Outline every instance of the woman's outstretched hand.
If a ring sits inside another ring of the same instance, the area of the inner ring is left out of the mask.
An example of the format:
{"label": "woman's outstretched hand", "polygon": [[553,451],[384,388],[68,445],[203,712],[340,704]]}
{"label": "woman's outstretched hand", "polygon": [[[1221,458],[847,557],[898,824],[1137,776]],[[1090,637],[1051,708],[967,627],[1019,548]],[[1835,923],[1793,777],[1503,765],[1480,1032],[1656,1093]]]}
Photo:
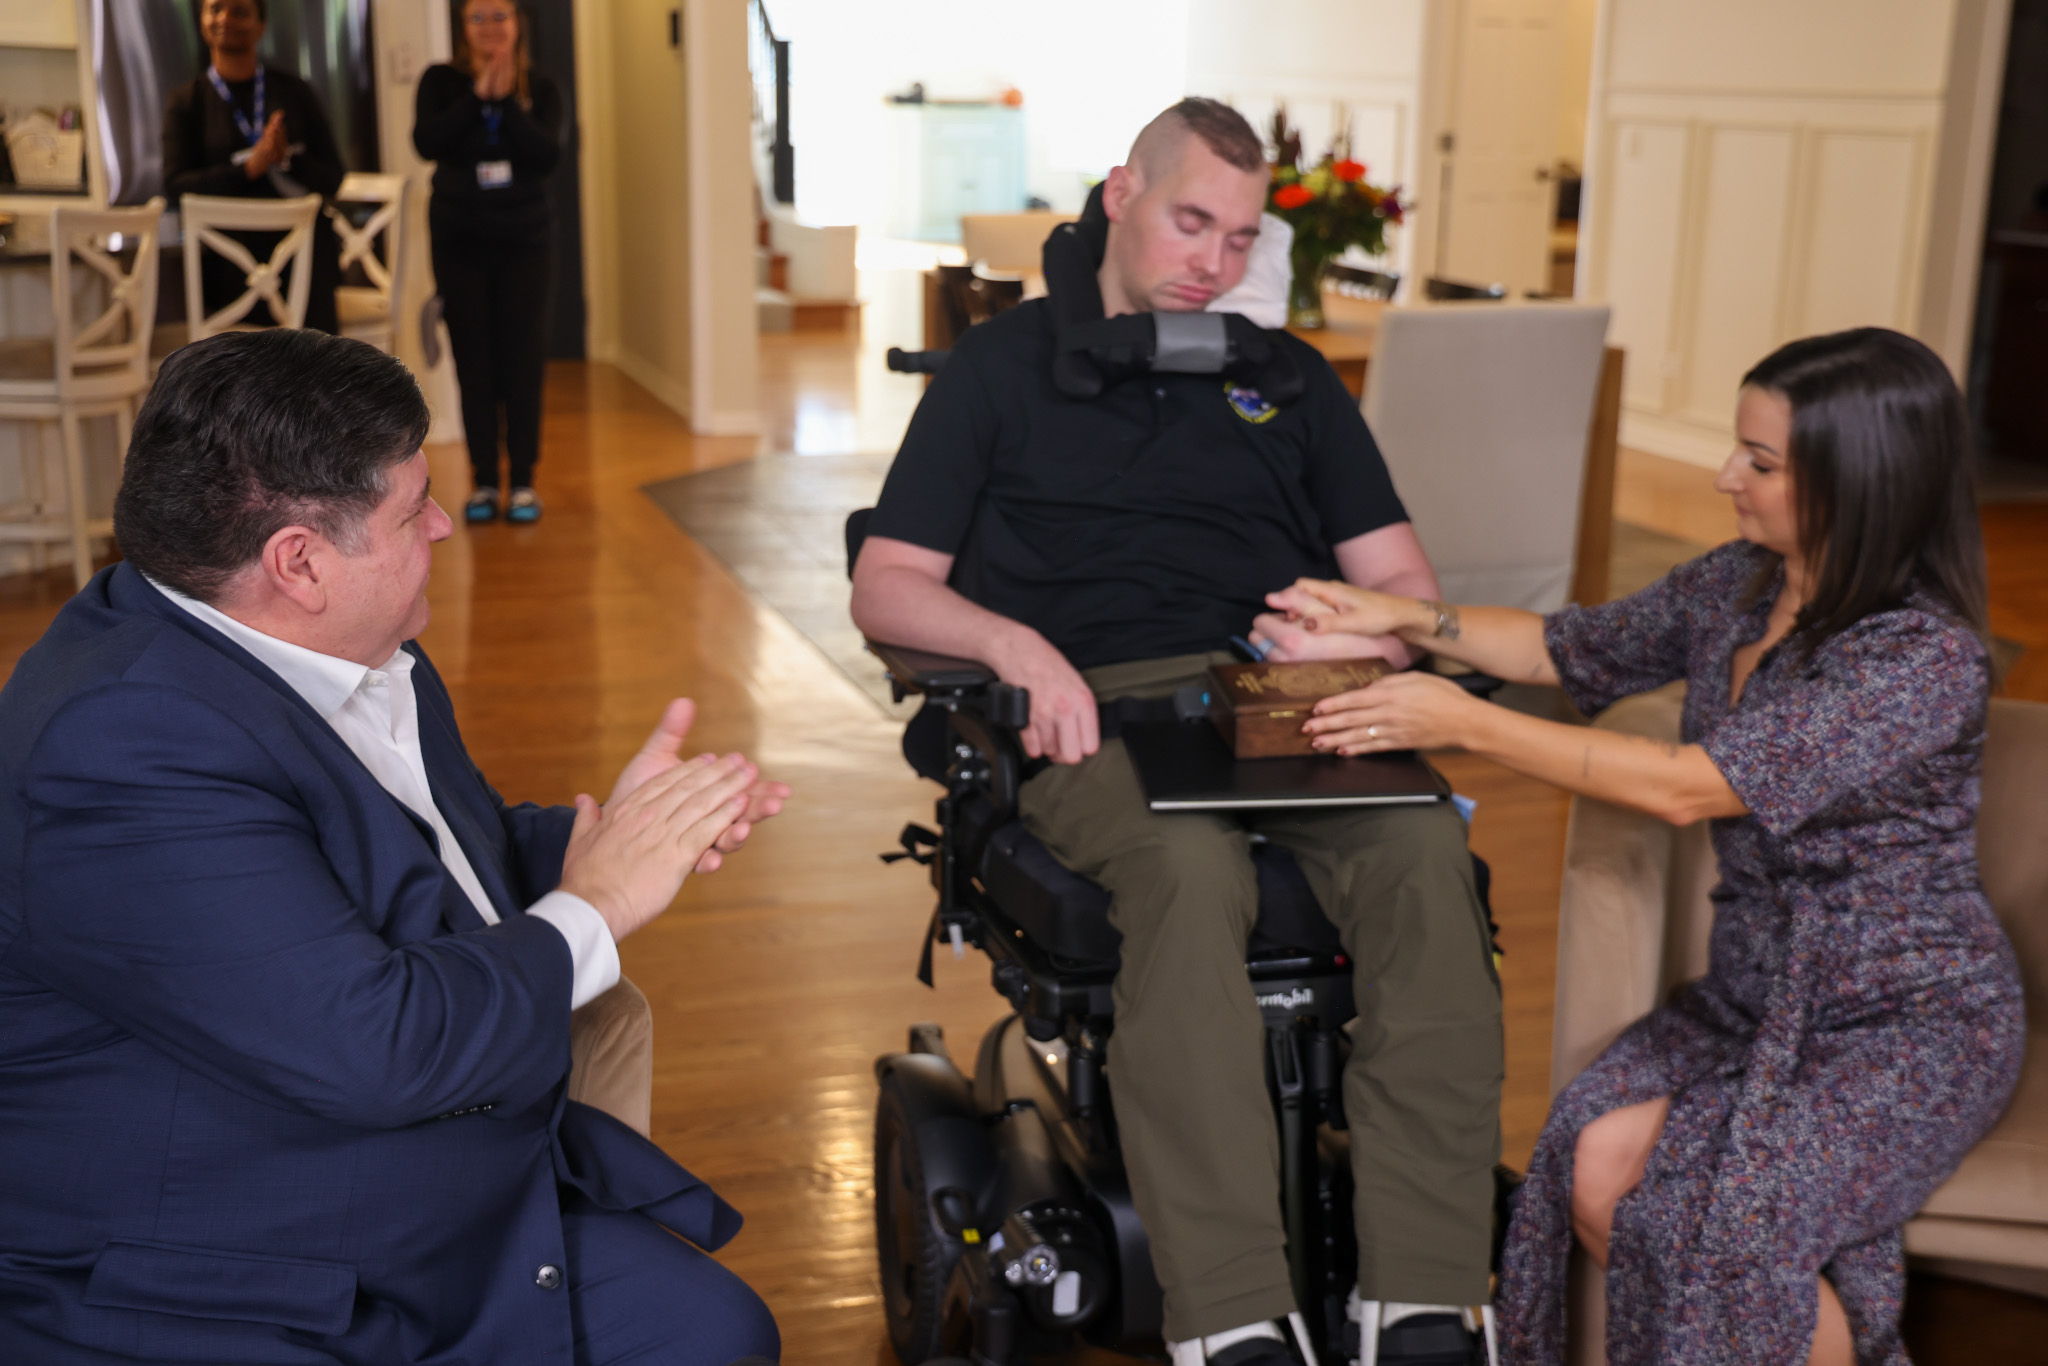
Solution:
{"label": "woman's outstretched hand", "polygon": [[1303,729],[1319,752],[1352,755],[1398,750],[1456,747],[1466,745],[1471,725],[1489,705],[1453,682],[1435,674],[1409,671],[1390,674],[1363,688],[1333,696],[1317,703]]}
{"label": "woman's outstretched hand", "polygon": [[1290,587],[1267,594],[1267,604],[1310,632],[1342,632],[1368,636],[1397,635],[1402,628],[1418,625],[1419,604],[1413,599],[1385,594],[1340,581],[1303,578]]}

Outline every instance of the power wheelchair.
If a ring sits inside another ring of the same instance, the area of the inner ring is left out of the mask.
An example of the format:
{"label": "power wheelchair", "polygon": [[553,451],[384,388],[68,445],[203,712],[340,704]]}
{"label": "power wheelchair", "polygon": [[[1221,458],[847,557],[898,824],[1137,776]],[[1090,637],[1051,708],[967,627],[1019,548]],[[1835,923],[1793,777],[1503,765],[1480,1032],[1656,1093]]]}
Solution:
{"label": "power wheelchair", "polygon": [[[934,829],[908,824],[887,860],[924,864],[938,896],[918,972],[929,985],[934,945],[977,949],[990,959],[993,985],[1012,1010],[980,1039],[971,1075],[960,1068],[936,1024],[912,1025],[905,1050],[880,1057],[874,1142],[875,1236],[890,1344],[905,1366],[1008,1366],[1075,1343],[1156,1356],[1161,1342],[1162,1296],[1125,1177],[1105,1064],[1120,937],[1108,921],[1108,893],[1060,864],[1017,820],[1017,795],[1027,769],[1017,736],[1029,719],[1029,697],[980,663],[872,642],[898,697],[924,699],[905,732],[904,753],[916,772],[942,785]],[[1268,1090],[1280,1139],[1282,1197],[1291,1278],[1313,1361],[1347,1360],[1345,1304],[1357,1267],[1342,1083],[1353,1004],[1352,964],[1292,857],[1274,845],[1253,842],[1259,908],[1245,967],[1265,1024]],[[1152,313],[1105,318],[1095,276],[1108,230],[1096,192],[1078,221],[1053,230],[1043,256],[1058,335],[1052,381],[1067,397],[1088,400],[1124,378],[1152,371],[1222,374],[1284,404],[1302,393],[1303,380],[1284,346],[1238,314]],[[935,374],[946,353],[890,351],[891,369]],[[846,530],[849,573],[865,535],[867,511],[851,514]],[[1497,1171],[1496,1249],[1514,1180]],[[1469,674],[1459,680],[1483,693],[1498,682]],[[1474,858],[1483,901],[1488,871]]]}
{"label": "power wheelchair", "polygon": [[[874,1135],[875,1237],[890,1344],[905,1366],[1005,1366],[1081,1343],[1145,1356],[1159,1354],[1162,1299],[1123,1169],[1104,1060],[1119,942],[1102,888],[1062,866],[1017,820],[1017,792],[1027,770],[1017,735],[1029,718],[1029,697],[980,663],[871,642],[898,696],[924,699],[905,732],[904,754],[916,772],[942,785],[933,829],[911,823],[884,860],[924,864],[938,897],[917,973],[929,986],[934,946],[980,950],[990,961],[993,986],[1012,1009],[979,1040],[971,1074],[963,1071],[936,1024],[911,1025],[905,1049],[876,1060],[879,1089]],[[1352,964],[1291,855],[1268,843],[1253,844],[1260,906],[1245,965],[1265,1023],[1268,1089],[1281,1142],[1281,1193],[1295,1297],[1318,1361],[1347,1361],[1345,1299],[1356,1278],[1350,1168],[1341,1087],[1353,1007]],[[1504,1227],[1514,1176],[1497,1172],[1496,1243]],[[865,533],[864,510],[847,523],[849,566]],[[1488,869],[1474,858],[1484,899]]]}

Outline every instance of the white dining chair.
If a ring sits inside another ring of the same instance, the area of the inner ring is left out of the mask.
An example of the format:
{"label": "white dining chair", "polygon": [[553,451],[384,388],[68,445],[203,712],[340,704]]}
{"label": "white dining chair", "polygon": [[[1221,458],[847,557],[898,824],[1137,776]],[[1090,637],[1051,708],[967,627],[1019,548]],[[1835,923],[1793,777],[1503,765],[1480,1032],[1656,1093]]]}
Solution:
{"label": "white dining chair", "polygon": [[[373,345],[393,354],[399,332],[395,322],[403,305],[408,279],[408,177],[395,174],[349,173],[326,210],[340,241],[340,266],[345,281],[351,268],[360,268],[368,285],[341,284],[336,292],[341,334]],[[351,205],[370,207],[359,225],[350,212]]]}
{"label": "white dining chair", "polygon": [[[82,423],[91,418],[112,417],[119,447],[125,454],[137,402],[151,382],[149,350],[158,292],[160,226],[166,202],[160,197],[134,208],[92,210],[58,206],[51,215],[52,336],[0,342],[0,418],[33,424],[35,435],[22,444],[21,497],[0,509],[0,540],[42,546],[68,542],[76,582],[82,589],[92,573],[92,537],[112,535],[112,518],[90,516]],[[64,485],[61,506],[49,496],[47,436],[57,433]]]}
{"label": "white dining chair", "polygon": [[1603,363],[1609,308],[1565,304],[1488,302],[1387,308],[1379,320],[1362,409],[1448,601],[1552,611],[1568,602],[1575,569],[1588,440]]}
{"label": "white dining chair", "polygon": [[[259,302],[267,304],[275,326],[302,328],[310,296],[314,226],[322,201],[317,194],[281,200],[227,196],[184,195],[178,203],[183,239],[188,342],[231,330],[255,327],[243,321]],[[205,308],[202,277],[203,257],[209,253],[225,258],[243,273],[244,288],[236,298],[212,313]],[[278,233],[282,235],[262,262],[234,233]]]}

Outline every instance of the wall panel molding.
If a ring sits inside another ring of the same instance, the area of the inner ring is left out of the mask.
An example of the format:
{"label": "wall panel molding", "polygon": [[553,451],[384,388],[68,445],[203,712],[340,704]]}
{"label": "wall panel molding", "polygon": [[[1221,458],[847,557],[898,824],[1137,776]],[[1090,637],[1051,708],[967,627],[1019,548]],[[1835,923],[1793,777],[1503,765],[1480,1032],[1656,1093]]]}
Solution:
{"label": "wall panel molding", "polygon": [[1725,455],[1735,387],[1745,366],[1790,337],[1855,325],[1885,325],[1911,331],[1920,311],[1932,213],[1935,147],[1945,110],[1945,95],[1920,89],[1835,88],[1748,90],[1729,85],[1660,86],[1622,80],[1602,84],[1597,70],[1580,267],[1581,295],[1614,307],[1613,338],[1629,351],[1623,439],[1643,449],[1716,466]]}

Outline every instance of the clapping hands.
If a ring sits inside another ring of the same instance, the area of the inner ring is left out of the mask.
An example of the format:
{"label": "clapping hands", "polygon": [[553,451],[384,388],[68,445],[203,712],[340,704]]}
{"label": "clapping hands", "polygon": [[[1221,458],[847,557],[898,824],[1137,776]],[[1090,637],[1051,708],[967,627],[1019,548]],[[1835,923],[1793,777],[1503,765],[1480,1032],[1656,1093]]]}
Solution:
{"label": "clapping hands", "polygon": [[791,789],[785,784],[761,780],[756,767],[739,754],[682,759],[680,751],[695,716],[694,705],[684,698],[671,701],[654,731],[621,773],[609,800],[602,808],[587,794],[577,795],[575,820],[563,862],[560,889],[580,896],[597,910],[618,940],[662,914],[691,873],[710,873],[744,843],[754,824],[779,812]]}
{"label": "clapping hands", "polygon": [[252,180],[289,161],[290,153],[284,111],[278,110],[269,114],[263,133],[251,149],[250,154],[243,163],[245,172]]}
{"label": "clapping hands", "polygon": [[506,99],[513,91],[516,84],[516,67],[513,50],[508,47],[486,58],[474,79],[474,90],[478,99],[489,101]]}
{"label": "clapping hands", "polygon": [[[620,773],[606,808],[624,799],[649,780],[684,764],[680,753],[695,718],[695,705],[688,699],[672,699],[651,735]],[[747,802],[738,820],[725,829],[697,862],[694,871],[709,873],[721,866],[723,856],[739,849],[755,825],[779,812],[792,791],[786,783],[758,779],[757,773],[746,789]]]}

